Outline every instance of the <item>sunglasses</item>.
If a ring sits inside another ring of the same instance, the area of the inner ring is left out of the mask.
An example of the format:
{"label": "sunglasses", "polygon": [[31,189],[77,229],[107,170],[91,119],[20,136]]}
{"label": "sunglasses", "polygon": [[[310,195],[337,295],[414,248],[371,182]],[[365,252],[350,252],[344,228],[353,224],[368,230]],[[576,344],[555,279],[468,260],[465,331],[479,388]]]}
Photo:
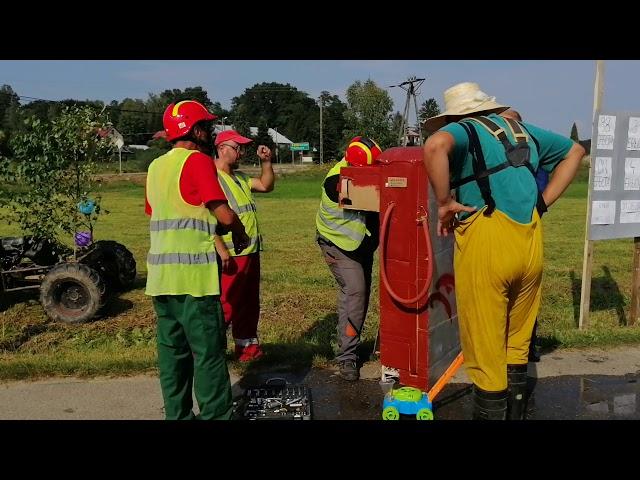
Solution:
{"label": "sunglasses", "polygon": [[237,152],[235,153],[243,153],[244,151],[244,147],[239,145],[234,146],[234,145],[227,144],[221,143],[223,144],[218,145],[218,147],[225,146],[231,148]]}

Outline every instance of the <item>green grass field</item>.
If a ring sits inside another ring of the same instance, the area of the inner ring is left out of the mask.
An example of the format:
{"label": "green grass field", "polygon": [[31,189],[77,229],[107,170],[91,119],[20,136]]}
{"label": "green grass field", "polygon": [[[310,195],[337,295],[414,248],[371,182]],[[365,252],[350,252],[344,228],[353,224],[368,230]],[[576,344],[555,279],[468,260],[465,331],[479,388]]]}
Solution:
{"label": "green grass field", "polygon": [[[155,341],[154,314],[150,300],[143,293],[146,274],[145,258],[148,247],[148,220],[144,213],[144,188],[138,182],[120,181],[102,186],[103,206],[111,212],[99,220],[95,234],[97,239],[112,239],[123,243],[134,253],[138,266],[138,280],[135,289],[124,294],[110,304],[103,317],[87,324],[76,326],[49,322],[34,295],[11,295],[0,309],[0,379],[29,378],[53,375],[127,374],[155,369]],[[262,255],[262,313],[259,331],[267,356],[259,363],[286,368],[323,365],[332,358],[335,344],[336,302],[336,287],[314,241],[316,211],[319,201],[320,184],[326,168],[314,167],[309,170],[279,177],[273,193],[257,196],[259,218],[265,241],[265,249]],[[577,330],[585,223],[587,184],[584,172],[544,218],[545,232],[545,269],[539,333],[545,346],[566,347],[601,346],[640,342],[640,326],[630,327],[624,325],[629,314],[633,245],[632,239],[596,242],[594,252],[591,317],[591,328],[585,331]],[[370,310],[364,333],[366,347],[372,347],[378,323],[378,281],[375,277]],[[19,234],[15,226],[0,225],[0,236]]]}

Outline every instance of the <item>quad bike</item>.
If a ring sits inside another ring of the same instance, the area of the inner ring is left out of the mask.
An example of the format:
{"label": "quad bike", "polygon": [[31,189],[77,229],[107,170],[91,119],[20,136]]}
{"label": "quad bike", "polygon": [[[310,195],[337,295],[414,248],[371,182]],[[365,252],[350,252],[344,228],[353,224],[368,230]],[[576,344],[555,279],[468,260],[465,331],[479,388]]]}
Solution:
{"label": "quad bike", "polygon": [[73,323],[81,323],[92,319],[100,309],[105,305],[110,294],[129,289],[133,284],[136,277],[136,262],[131,252],[123,245],[114,241],[106,240],[97,241],[73,251],[47,239],[26,236],[0,238],[0,298],[13,291],[40,289],[40,301],[46,313],[52,320]]}

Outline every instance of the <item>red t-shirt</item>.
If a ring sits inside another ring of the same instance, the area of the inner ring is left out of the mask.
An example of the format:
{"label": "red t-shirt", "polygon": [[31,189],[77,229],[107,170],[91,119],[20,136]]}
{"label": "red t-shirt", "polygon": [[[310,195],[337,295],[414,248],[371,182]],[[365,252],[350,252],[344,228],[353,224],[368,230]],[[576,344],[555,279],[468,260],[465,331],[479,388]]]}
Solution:
{"label": "red t-shirt", "polygon": [[[180,181],[180,191],[184,200],[191,205],[198,206],[211,201],[228,201],[219,183],[215,166],[213,159],[207,155],[201,152],[196,152],[189,156],[182,170]],[[145,213],[151,217],[152,209],[149,203],[145,191]]]}

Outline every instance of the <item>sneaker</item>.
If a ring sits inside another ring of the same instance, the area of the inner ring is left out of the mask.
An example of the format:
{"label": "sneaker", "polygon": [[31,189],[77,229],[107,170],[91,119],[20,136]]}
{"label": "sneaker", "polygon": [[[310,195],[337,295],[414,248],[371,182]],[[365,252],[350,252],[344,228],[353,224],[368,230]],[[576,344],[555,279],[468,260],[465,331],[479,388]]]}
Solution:
{"label": "sneaker", "polygon": [[339,362],[339,369],[337,375],[345,380],[350,381],[357,381],[359,378],[359,370],[354,360],[346,360]]}
{"label": "sneaker", "polygon": [[247,362],[255,360],[263,356],[264,354],[259,344],[251,344],[244,347],[236,345],[235,349],[235,353],[237,358],[240,362]]}

